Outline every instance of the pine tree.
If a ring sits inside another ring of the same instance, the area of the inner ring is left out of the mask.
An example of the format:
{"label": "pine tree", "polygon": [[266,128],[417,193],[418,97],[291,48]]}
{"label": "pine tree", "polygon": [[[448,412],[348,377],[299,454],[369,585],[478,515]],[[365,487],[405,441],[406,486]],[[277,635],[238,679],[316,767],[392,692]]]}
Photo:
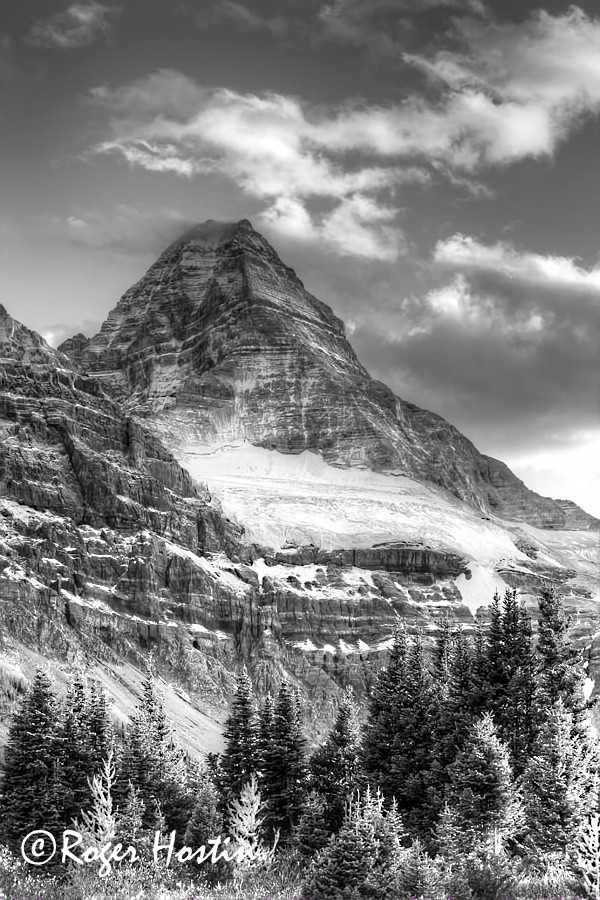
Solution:
{"label": "pine tree", "polygon": [[263,841],[261,835],[266,810],[260,794],[257,777],[254,772],[249,781],[243,788],[239,798],[235,798],[230,802],[227,814],[229,825],[229,832],[233,840],[234,846],[239,853],[236,863],[236,869],[260,868],[268,865],[272,862],[279,836],[277,832],[272,846],[267,846]]}
{"label": "pine tree", "polygon": [[[224,822],[220,807],[220,799],[217,791],[209,779],[205,777],[195,796],[195,804],[184,835],[184,845],[196,850],[203,846],[208,850],[212,845],[208,842],[224,835]],[[205,874],[210,882],[224,878],[229,871],[229,864],[221,858],[216,864],[212,864]],[[194,861],[189,865],[196,866]]]}
{"label": "pine tree", "polygon": [[408,646],[404,634],[400,631],[395,638],[390,664],[378,679],[370,706],[362,747],[362,763],[368,783],[378,785],[388,799],[395,797],[400,811],[410,831],[415,834],[429,835],[434,812],[426,802],[427,790],[432,759],[434,725],[437,700],[431,678],[425,663],[422,639],[418,634]]}
{"label": "pine tree", "polygon": [[458,752],[463,746],[479,712],[478,687],[475,674],[476,659],[475,654],[462,629],[458,629],[451,633],[445,666],[447,670],[446,682],[441,689],[436,685],[438,689],[434,728],[432,735],[433,746],[431,767],[428,777],[428,797],[436,820],[445,802],[446,790],[449,780],[448,768],[455,759]]}
{"label": "pine tree", "polygon": [[106,759],[114,742],[114,731],[111,720],[106,695],[100,685],[92,681],[86,702],[86,716],[90,737],[90,749],[92,768],[96,774],[100,769],[104,759]]}
{"label": "pine tree", "polygon": [[144,802],[141,797],[139,790],[130,784],[129,791],[124,806],[118,817],[117,826],[117,833],[119,841],[126,846],[132,845],[135,846],[140,844],[146,836],[143,824],[144,820],[145,806]]}
{"label": "pine tree", "polygon": [[563,855],[572,844],[587,817],[592,814],[597,803],[595,788],[594,765],[595,761],[588,748],[573,735],[573,715],[566,710],[561,699],[549,710],[546,721],[522,778],[522,791],[525,817],[523,832],[523,842],[543,857],[553,853]]}
{"label": "pine tree", "polygon": [[59,830],[60,814],[57,804],[60,799],[60,792],[57,787],[55,759],[57,746],[58,714],[57,704],[48,675],[38,670],[20,708],[14,718],[9,731],[5,755],[5,766],[0,807],[2,837],[9,847],[16,849],[27,834],[34,829]]}
{"label": "pine tree", "polygon": [[539,671],[542,690],[546,702],[553,706],[560,700],[573,717],[573,727],[580,737],[589,742],[589,711],[584,692],[586,676],[581,653],[574,647],[569,634],[571,619],[565,612],[562,599],[556,590],[552,589],[543,593],[538,600],[539,611],[537,652],[539,660]]}
{"label": "pine tree", "polygon": [[367,789],[362,796],[358,796],[348,803],[344,820],[340,829],[314,860],[312,870],[303,891],[304,900],[322,900],[326,898],[343,898],[349,900],[394,900],[403,895],[401,887],[402,864],[406,861],[408,852],[402,848],[401,842],[403,831],[395,809],[388,813],[384,811],[382,795]]}
{"label": "pine tree", "polygon": [[270,765],[270,762],[274,755],[273,750],[273,738],[275,706],[272,695],[269,693],[265,698],[261,705],[258,717],[257,746],[257,751],[258,769],[262,785],[263,775]]}
{"label": "pine tree", "polygon": [[71,827],[73,819],[81,815],[81,811],[88,808],[92,798],[90,780],[97,771],[99,762],[95,758],[92,747],[92,739],[89,718],[87,686],[83,677],[79,673],[74,679],[66,697],[57,731],[56,752],[57,773],[60,784],[61,802],[61,820],[64,827]]}
{"label": "pine tree", "polygon": [[327,825],[328,811],[325,797],[313,790],[308,796],[304,804],[302,813],[295,832],[294,839],[301,855],[305,857],[312,857],[326,846],[332,834],[332,829]]}
{"label": "pine tree", "polygon": [[292,830],[299,820],[307,788],[307,770],[301,722],[299,698],[288,683],[284,681],[281,686],[274,706],[271,745],[268,753],[262,759],[261,792],[267,808],[266,823],[270,833],[280,832],[280,839],[283,843],[288,840]]}
{"label": "pine tree", "polygon": [[162,701],[156,691],[152,677],[149,672],[144,681],[141,702],[131,720],[120,761],[119,776],[115,792],[116,800],[122,805],[133,785],[144,804],[144,827],[151,828],[158,803],[168,831],[175,830],[181,841],[193,808],[193,787],[183,751],[178,747],[167,720]]}
{"label": "pine tree", "polygon": [[256,710],[256,703],[251,682],[245,667],[238,675],[236,689],[224,730],[225,748],[220,759],[219,769],[224,808],[235,798],[239,796],[243,787],[259,769],[260,763],[258,751],[258,722]]}
{"label": "pine tree", "polygon": [[360,733],[357,707],[349,690],[341,700],[335,722],[324,744],[315,751],[310,760],[310,769],[313,787],[325,798],[325,826],[331,832],[338,830],[343,820],[346,802],[358,786],[360,766]]}
{"label": "pine tree", "polygon": [[369,700],[366,725],[363,732],[362,753],[362,766],[365,773],[373,782],[381,785],[384,792],[388,793],[382,781],[392,749],[395,730],[395,708],[400,687],[404,683],[408,650],[408,640],[403,626],[398,626],[394,632],[388,665],[378,675]]}
{"label": "pine tree", "polygon": [[450,781],[447,792],[449,817],[455,826],[459,823],[467,846],[482,842],[490,845],[496,854],[513,835],[521,822],[522,813],[519,796],[514,783],[508,750],[499,738],[491,716],[486,713],[474,726],[463,748],[449,768]]}
{"label": "pine tree", "polygon": [[360,898],[365,881],[371,873],[377,857],[377,842],[372,822],[366,821],[361,814],[359,802],[349,807],[349,811],[338,833],[332,837],[328,845],[316,857],[312,870],[302,892],[303,900],[323,900],[323,898]]}
{"label": "pine tree", "polygon": [[510,750],[512,764],[517,775],[521,773],[530,755],[540,724],[541,713],[531,621],[523,606],[518,603],[516,591],[506,590],[501,608],[499,597],[496,593],[492,607],[488,643],[487,672],[487,708],[492,714],[499,730],[499,734]]}

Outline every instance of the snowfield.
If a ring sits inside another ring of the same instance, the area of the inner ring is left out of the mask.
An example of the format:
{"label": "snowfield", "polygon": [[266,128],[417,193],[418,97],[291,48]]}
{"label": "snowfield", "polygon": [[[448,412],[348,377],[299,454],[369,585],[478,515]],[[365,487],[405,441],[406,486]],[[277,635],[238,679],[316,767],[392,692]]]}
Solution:
{"label": "snowfield", "polygon": [[188,444],[175,451],[179,461],[199,482],[204,482],[227,516],[246,528],[246,539],[275,549],[312,544],[326,550],[362,548],[399,541],[463,555],[472,562],[470,579],[462,575],[455,581],[467,605],[474,611],[483,599],[508,586],[494,569],[503,568],[526,571],[531,561],[514,543],[525,532],[538,548],[538,563],[564,569],[575,568],[588,575],[597,596],[599,534],[591,532],[553,532],[484,515],[441,489],[420,483],[408,477],[381,474],[362,468],[336,468],[326,463],[319,455],[308,451],[295,455],[268,450],[240,441],[218,446]]}

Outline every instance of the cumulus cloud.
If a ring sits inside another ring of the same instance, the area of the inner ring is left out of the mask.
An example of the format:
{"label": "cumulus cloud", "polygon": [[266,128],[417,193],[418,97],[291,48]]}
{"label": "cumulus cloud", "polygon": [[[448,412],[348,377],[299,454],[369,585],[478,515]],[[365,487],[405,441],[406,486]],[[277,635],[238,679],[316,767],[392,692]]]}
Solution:
{"label": "cumulus cloud", "polygon": [[394,325],[378,332],[365,320],[354,336],[363,359],[376,368],[379,376],[390,381],[399,393],[443,413],[477,441],[492,441],[509,455],[520,453],[523,460],[532,448],[543,444],[555,451],[570,433],[597,430],[600,417],[600,372],[597,359],[600,342],[600,267],[586,268],[571,259],[534,254],[503,243],[486,245],[472,238],[458,235],[435,246],[434,263],[445,281],[422,298],[410,298],[398,312]]}
{"label": "cumulus cloud", "polygon": [[405,182],[428,182],[430,175],[421,165],[399,165],[387,160],[383,166],[359,159],[350,164],[345,154],[330,154],[320,135],[322,115],[298,99],[278,94],[250,95],[224,89],[208,89],[171,70],[164,70],[112,91],[105,87],[94,89],[93,100],[112,110],[111,137],[97,145],[92,152],[118,154],[133,166],[186,176],[211,173],[231,178],[248,196],[264,201],[263,219],[305,239],[326,240],[341,253],[388,259],[394,258],[402,244],[401,236],[393,234],[396,210],[391,201],[394,191]]}
{"label": "cumulus cloud", "polygon": [[84,0],[69,6],[65,11],[57,13],[46,20],[41,20],[35,23],[29,36],[30,42],[38,45],[60,49],[75,49],[90,45],[100,36],[107,36],[110,30],[108,16],[118,11],[115,7],[110,7],[93,0]]}

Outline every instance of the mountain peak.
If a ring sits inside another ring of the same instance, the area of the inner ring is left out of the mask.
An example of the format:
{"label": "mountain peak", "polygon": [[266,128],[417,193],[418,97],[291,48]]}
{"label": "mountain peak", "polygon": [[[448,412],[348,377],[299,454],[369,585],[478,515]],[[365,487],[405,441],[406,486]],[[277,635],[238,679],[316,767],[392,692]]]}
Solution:
{"label": "mountain peak", "polygon": [[36,332],[28,328],[10,315],[4,306],[0,304],[0,358],[4,360],[10,360],[20,364],[31,365],[48,364],[61,367],[70,366],[70,360],[63,354],[55,350]]}
{"label": "mountain peak", "polygon": [[209,219],[204,222],[196,224],[173,242],[168,249],[172,249],[187,244],[194,244],[211,248],[216,248],[228,243],[237,237],[252,233],[256,234],[250,221],[246,219],[232,222]]}
{"label": "mountain peak", "polygon": [[468,439],[440,417],[399,398],[388,387],[369,376],[346,339],[344,328],[329,306],[312,296],[264,237],[246,219],[236,222],[208,221],[193,227],[163,253],[146,275],[123,296],[90,344],[65,349],[87,370],[97,375],[129,412],[148,417],[176,457],[239,441],[290,455],[312,450],[333,466],[369,468],[375,472],[408,475],[447,490],[481,510],[551,528],[564,528],[568,513],[555,501],[532,494],[503,464],[480,454]]}

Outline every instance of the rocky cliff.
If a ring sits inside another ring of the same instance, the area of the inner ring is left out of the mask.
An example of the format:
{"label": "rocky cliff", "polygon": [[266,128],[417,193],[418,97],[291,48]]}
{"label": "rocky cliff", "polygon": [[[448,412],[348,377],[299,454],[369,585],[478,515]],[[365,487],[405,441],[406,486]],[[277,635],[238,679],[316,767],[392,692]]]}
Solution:
{"label": "rocky cliff", "polygon": [[495,588],[517,587],[529,603],[548,582],[561,583],[595,678],[598,663],[598,536],[592,518],[568,501],[551,501],[534,495],[501,464],[482,456],[451,424],[400,399],[369,377],[346,341],[342,324],[325,305],[314,299],[248,222],[227,226],[207,222],[170,246],[141,282],[125,295],[94,339],[78,335],[55,350],[0,309],[0,719],[6,719],[19,687],[41,660],[66,684],[74,667],[85,666],[101,680],[114,702],[115,716],[127,716],[135,702],[142,659],[151,651],[163,680],[167,705],[185,744],[196,752],[219,748],[219,729],[236,666],[244,659],[260,692],[274,689],[286,672],[313,703],[312,731],[323,729],[339,691],[350,682],[361,697],[385,659],[393,626],[399,618],[431,637],[441,614],[473,628],[475,612],[490,603]]}
{"label": "rocky cliff", "polygon": [[176,456],[199,447],[244,439],[254,445],[287,453],[314,451],[336,467],[364,466],[374,471],[407,475],[442,487],[475,506],[508,519],[524,521],[546,528],[564,528],[568,519],[562,505],[532,492],[501,463],[479,453],[470,441],[444,419],[394,395],[389,388],[369,376],[346,339],[343,324],[326,305],[308,293],[295,273],[285,265],[264,237],[244,220],[236,223],[208,222],[195,228],[169,246],[141,280],[125,294],[87,347],[78,337],[62,347],[83,369],[95,374],[132,414],[146,418]]}

